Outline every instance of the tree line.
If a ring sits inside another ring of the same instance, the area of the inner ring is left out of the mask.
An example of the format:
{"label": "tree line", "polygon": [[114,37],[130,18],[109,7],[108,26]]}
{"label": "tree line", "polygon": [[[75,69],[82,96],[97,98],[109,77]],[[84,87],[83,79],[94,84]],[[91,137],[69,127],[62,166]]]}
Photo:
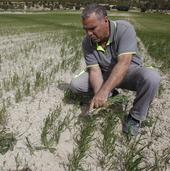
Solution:
{"label": "tree line", "polygon": [[[28,9],[32,8],[39,9],[37,8],[46,9],[44,8],[52,10],[57,9],[73,9],[78,10],[91,3],[91,0],[1,0],[0,3],[0,8],[5,10],[10,9]],[[116,9],[120,10],[124,10],[126,11],[133,7],[135,7],[140,8],[142,12],[145,12],[147,10],[158,10],[156,11],[165,10],[170,10],[170,0],[118,0],[96,0],[93,2],[100,4],[101,4],[106,7],[107,10]]]}

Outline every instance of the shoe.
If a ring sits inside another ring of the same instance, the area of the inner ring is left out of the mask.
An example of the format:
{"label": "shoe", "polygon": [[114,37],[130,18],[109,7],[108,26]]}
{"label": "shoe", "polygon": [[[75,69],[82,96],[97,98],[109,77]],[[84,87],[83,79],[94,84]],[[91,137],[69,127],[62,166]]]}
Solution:
{"label": "shoe", "polygon": [[135,119],[129,114],[123,125],[123,132],[129,134],[133,136],[137,136],[139,132],[140,126],[140,121],[139,121]]}

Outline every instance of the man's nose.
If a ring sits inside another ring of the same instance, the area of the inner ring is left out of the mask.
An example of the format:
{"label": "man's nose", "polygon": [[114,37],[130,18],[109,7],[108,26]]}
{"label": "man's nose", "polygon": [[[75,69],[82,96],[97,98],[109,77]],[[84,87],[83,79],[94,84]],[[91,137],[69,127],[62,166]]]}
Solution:
{"label": "man's nose", "polygon": [[93,34],[93,32],[89,30],[87,30],[87,34],[88,36],[92,36]]}

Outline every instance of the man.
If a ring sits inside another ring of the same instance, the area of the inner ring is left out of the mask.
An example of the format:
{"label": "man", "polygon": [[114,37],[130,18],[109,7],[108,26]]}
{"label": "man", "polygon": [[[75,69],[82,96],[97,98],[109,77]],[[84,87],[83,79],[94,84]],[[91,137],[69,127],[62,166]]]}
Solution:
{"label": "man", "polygon": [[158,73],[152,69],[149,69],[142,66],[142,61],[138,54],[136,35],[135,31],[132,25],[126,21],[120,20],[114,21],[110,21],[107,16],[105,9],[101,6],[96,4],[91,4],[86,7],[82,13],[82,21],[83,27],[86,33],[86,37],[84,39],[82,44],[85,60],[87,67],[87,71],[81,74],[72,80],[70,86],[72,91],[78,93],[89,93],[93,92],[94,94],[90,104],[90,110],[103,106],[111,95],[115,88],[127,89],[132,91],[136,91],[136,97],[134,101],[133,106],[130,111],[128,117],[123,126],[123,132],[128,133],[132,135],[137,135],[140,127],[140,123],[146,118],[148,109],[150,104],[154,97],[159,87],[160,81],[160,77]]}

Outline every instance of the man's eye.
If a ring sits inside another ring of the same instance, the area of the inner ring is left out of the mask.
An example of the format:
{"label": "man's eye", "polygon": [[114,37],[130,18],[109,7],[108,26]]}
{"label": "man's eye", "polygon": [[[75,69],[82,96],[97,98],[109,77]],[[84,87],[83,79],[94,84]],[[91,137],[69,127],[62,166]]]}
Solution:
{"label": "man's eye", "polygon": [[95,28],[90,28],[89,31],[94,31]]}

